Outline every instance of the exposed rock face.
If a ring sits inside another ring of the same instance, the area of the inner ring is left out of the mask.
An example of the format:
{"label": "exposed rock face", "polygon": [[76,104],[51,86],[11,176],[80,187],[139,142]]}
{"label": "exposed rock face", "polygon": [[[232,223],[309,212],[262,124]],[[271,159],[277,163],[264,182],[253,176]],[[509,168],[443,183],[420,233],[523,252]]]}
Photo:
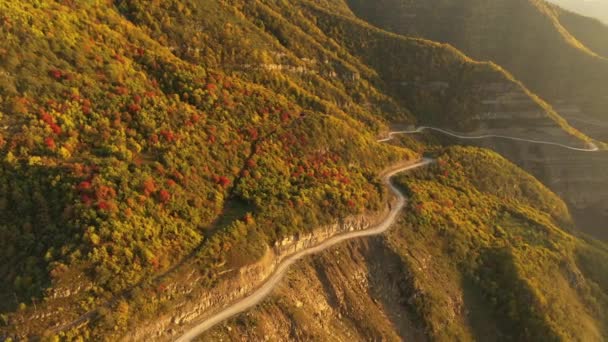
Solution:
{"label": "exposed rock face", "polygon": [[160,340],[169,340],[175,337],[188,326],[213,312],[246,295],[263,283],[284,259],[294,253],[316,245],[335,235],[350,231],[367,229],[381,221],[389,211],[385,210],[375,215],[363,215],[346,218],[334,224],[319,228],[313,233],[284,239],[268,249],[263,258],[256,263],[229,273],[220,281],[216,287],[205,293],[195,294],[194,288],[200,279],[190,277],[182,282],[167,285],[167,296],[178,294],[188,296],[188,300],[180,303],[173,309],[171,314],[155,318],[154,323],[147,324],[123,339],[126,340],[138,341],[151,339]]}
{"label": "exposed rock face", "polygon": [[547,141],[558,142],[572,146],[581,147],[586,147],[584,142],[579,138],[568,132],[554,120],[550,118],[549,107],[543,107],[521,88],[507,83],[489,83],[481,86],[480,92],[482,97],[480,110],[476,117],[479,123],[479,134],[492,134]]}
{"label": "exposed rock face", "polygon": [[282,341],[295,340],[345,340],[426,341],[425,333],[417,326],[407,304],[420,294],[403,279],[408,273],[399,257],[388,248],[383,237],[352,240],[327,251],[320,255],[306,259],[294,266],[283,281],[275,290],[269,299],[255,309],[217,326],[199,338],[201,341],[220,340]]}
{"label": "exposed rock face", "polygon": [[601,239],[608,240],[608,229],[606,225],[608,217],[608,174],[605,169],[608,164],[608,153],[604,152],[592,154],[570,153],[560,152],[541,152],[540,156],[530,155],[524,152],[521,156],[512,158],[536,176],[557,193],[568,203],[580,229]]}

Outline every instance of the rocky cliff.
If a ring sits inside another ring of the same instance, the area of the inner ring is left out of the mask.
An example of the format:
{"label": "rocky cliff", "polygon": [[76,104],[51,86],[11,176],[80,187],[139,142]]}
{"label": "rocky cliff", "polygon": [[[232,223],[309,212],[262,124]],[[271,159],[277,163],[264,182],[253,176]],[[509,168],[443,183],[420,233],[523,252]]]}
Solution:
{"label": "rocky cliff", "polygon": [[192,325],[253,291],[269,277],[283,260],[293,254],[316,245],[332,237],[346,232],[370,228],[380,222],[387,215],[388,209],[380,213],[346,218],[334,224],[319,228],[312,233],[283,239],[267,250],[263,257],[256,263],[237,269],[229,270],[214,287],[206,292],[196,286],[201,281],[200,277],[192,277],[193,273],[178,282],[165,284],[166,290],[161,300],[170,301],[174,298],[179,298],[178,302],[173,304],[173,311],[161,317],[155,317],[153,321],[142,323],[138,329],[123,337],[126,341],[157,340],[171,340]]}
{"label": "rocky cliff", "polygon": [[422,341],[427,340],[421,328],[415,323],[407,304],[420,294],[406,282],[409,273],[407,267],[395,253],[388,249],[384,238],[371,238],[346,243],[317,256],[309,258],[294,267],[269,299],[257,308],[213,329],[200,337],[199,341],[240,340],[271,341],[304,340],[371,340],[380,339],[388,341]]}

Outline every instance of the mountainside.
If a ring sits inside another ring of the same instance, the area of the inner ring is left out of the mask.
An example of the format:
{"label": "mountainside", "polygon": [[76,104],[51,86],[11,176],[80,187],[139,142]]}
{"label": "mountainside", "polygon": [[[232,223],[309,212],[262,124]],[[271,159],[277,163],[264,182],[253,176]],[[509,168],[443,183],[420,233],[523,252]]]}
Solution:
{"label": "mountainside", "polygon": [[[568,340],[599,341],[605,339],[608,332],[606,310],[608,285],[605,278],[605,267],[595,263],[608,261],[607,245],[576,238],[558,228],[557,223],[568,226],[568,214],[560,199],[522,171],[497,155],[473,148],[451,148],[441,154],[435,166],[401,177],[397,180],[411,195],[409,208],[400,223],[384,237],[352,242],[311,258],[294,268],[270,298],[256,309],[227,321],[201,336],[199,340],[323,340],[327,339],[352,340],[382,339],[392,341],[442,341],[465,340],[494,341]],[[555,208],[550,215],[546,213],[546,206]]]}
{"label": "mountainside", "polygon": [[[545,98],[554,99],[534,83],[494,62],[479,62],[444,43],[387,32],[356,17],[344,0],[0,1],[0,338],[66,340],[166,340],[206,313],[220,308],[256,287],[289,252],[347,230],[364,229],[383,215],[390,198],[380,178],[381,171],[419,159],[428,143],[404,138],[405,146],[378,142],[393,127],[434,124],[460,131],[508,134],[585,148],[593,142],[588,136],[567,123]],[[482,279],[473,284],[491,297],[493,287],[504,280],[482,265],[497,264],[506,270],[520,269],[531,274],[508,273],[516,309],[524,318],[509,317],[507,324],[528,327],[531,335],[604,337],[605,280],[601,272],[606,251],[602,243],[578,237],[566,205],[533,178],[490,152],[452,148],[442,156],[440,169],[417,173],[400,180],[416,205],[409,204],[397,232],[371,243],[354,242],[338,250],[355,252],[352,267],[361,272],[363,260],[388,261],[396,280],[412,272],[406,245],[423,244],[419,252],[461,262],[451,267],[446,287],[460,274]],[[345,334],[358,326],[361,338],[382,335],[392,339],[410,331],[407,325],[395,331],[386,319],[364,327],[364,313],[376,299],[362,287],[348,299],[327,298],[329,306],[357,305]],[[424,303],[408,303],[414,335],[434,339],[440,319]],[[560,284],[570,297],[560,299],[553,292],[517,292],[521,285],[534,279],[534,290],[550,283],[550,275],[575,274],[581,285]],[[460,250],[424,251],[435,242],[421,238],[413,226],[446,235],[444,223],[449,222],[451,238],[471,246],[455,245]],[[599,73],[561,76],[601,86],[603,59],[587,48],[566,56],[576,63],[583,54],[590,65],[598,66]],[[431,222],[418,205],[421,200],[436,210],[436,204],[450,201],[465,206],[458,216],[438,216]],[[544,300],[560,301],[560,305],[573,305],[590,330],[583,333]],[[312,282],[320,271],[309,264],[298,266]],[[517,263],[524,257],[548,255],[532,266]],[[457,322],[453,336],[468,336],[466,323]],[[385,295],[398,304],[407,294],[400,290]],[[582,99],[594,109],[605,94]],[[324,285],[347,286],[340,279],[319,279]],[[526,307],[526,297],[539,299],[533,311]],[[322,334],[321,327],[306,332],[306,324],[293,331]],[[474,223],[483,224],[484,234],[474,235]],[[268,304],[279,316],[286,309]],[[341,315],[334,316],[336,326],[343,324]],[[328,261],[318,261],[318,267],[330,267]],[[504,315],[495,305],[486,309]]]}
{"label": "mountainside", "polygon": [[[552,108],[529,92],[526,88],[495,64],[475,62],[451,47],[426,40],[408,38],[389,34],[355,18],[342,1],[323,2],[301,1],[294,4],[287,3],[231,1],[230,6],[212,1],[205,6],[181,4],[184,9],[180,12],[169,2],[154,6],[119,6],[129,19],[140,25],[144,25],[153,37],[169,41],[175,53],[192,62],[209,64],[283,92],[297,85],[299,92],[308,91],[319,97],[329,97],[330,101],[344,105],[349,113],[356,113],[357,104],[363,104],[376,113],[385,113],[391,123],[412,123],[416,122],[443,124],[465,129],[475,128],[484,120],[485,100],[512,94],[530,102],[526,112],[512,118],[509,123],[526,127],[527,121],[538,119],[537,125],[557,125],[559,139],[569,139],[562,134],[564,130],[582,140],[587,138],[562,121]],[[389,95],[399,107],[389,107],[385,104],[373,106],[377,101],[361,98],[366,84],[373,86],[381,93]],[[211,11],[230,24],[231,34],[225,33],[216,38],[212,34],[220,24],[198,20],[202,16],[208,16]],[[335,99],[336,88],[347,90],[359,103],[345,102]],[[274,75],[268,75],[269,70],[286,70],[289,88],[276,81]],[[230,55],[202,53],[221,41],[222,48],[231,51]],[[165,28],[169,35],[157,28],[158,21],[175,23]],[[206,33],[205,40],[184,32],[202,31]],[[400,112],[410,113],[410,119],[399,117]],[[261,61],[254,56],[265,57]]]}
{"label": "mountainside", "polygon": [[[146,283],[177,264],[192,259],[201,264],[206,284],[212,284],[223,270],[257,260],[266,245],[297,232],[306,231],[347,215],[378,209],[382,198],[374,177],[379,170],[396,161],[410,158],[415,154],[375,143],[375,132],[384,124],[369,112],[352,108],[352,117],[333,104],[293,87],[291,94],[280,72],[271,78],[283,89],[281,93],[174,56],[168,44],[162,45],[121,15],[120,9],[100,4],[70,3],[29,4],[3,1],[2,96],[2,176],[0,293],[3,312],[17,310],[25,317],[34,315],[36,302],[45,299],[49,315],[42,319],[17,318],[8,326],[23,333],[43,333]],[[333,102],[360,103],[337,90],[327,95]],[[209,45],[220,51],[230,51],[227,45]]]}
{"label": "mountainside", "polygon": [[[532,90],[544,98],[568,120],[584,120],[573,124],[597,138],[607,141],[606,129],[598,130],[585,124],[585,120],[605,121],[607,117],[608,96],[605,91],[608,87],[608,60],[605,56],[605,43],[597,42],[603,36],[600,31],[594,34],[581,27],[598,24],[571,13],[566,15],[564,11],[542,0],[490,0],[433,1],[385,0],[380,1],[348,0],[356,14],[382,28],[404,35],[415,36],[451,44],[473,58],[493,61],[505,68]],[[565,17],[569,17],[566,25],[560,20]],[[571,23],[575,17],[582,25]],[[581,28],[571,32],[574,27]],[[581,34],[581,39],[575,34]]]}
{"label": "mountainside", "polygon": [[[503,0],[481,1],[468,0],[450,1],[430,1],[384,0],[380,1],[350,0],[349,5],[356,14],[382,28],[395,32],[449,43],[473,57],[494,62],[503,67],[550,103],[555,111],[579,129],[595,138],[608,140],[608,125],[606,118],[608,79],[608,61],[605,56],[607,40],[603,38],[606,27],[596,21],[569,12],[543,1],[531,0],[507,1]],[[604,240],[608,235],[604,223],[608,217],[608,204],[606,191],[597,191],[608,187],[608,174],[604,171],[608,162],[608,154],[600,153],[594,155],[573,153],[556,148],[490,141],[482,141],[483,146],[493,148],[533,174],[562,196],[573,211],[580,228]],[[486,117],[492,118],[511,135],[516,132],[510,123],[500,125],[500,118],[513,118],[514,109],[527,111],[519,97],[507,93],[497,98],[489,98],[484,101]],[[530,136],[528,132],[518,136]]]}

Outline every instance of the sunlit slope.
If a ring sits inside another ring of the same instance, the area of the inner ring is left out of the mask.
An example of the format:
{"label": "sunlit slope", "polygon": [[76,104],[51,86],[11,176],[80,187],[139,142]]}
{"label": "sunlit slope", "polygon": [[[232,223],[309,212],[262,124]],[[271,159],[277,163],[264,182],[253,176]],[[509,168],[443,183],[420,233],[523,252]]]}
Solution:
{"label": "sunlit slope", "polygon": [[[375,183],[375,174],[387,165],[413,154],[375,143],[375,131],[383,124],[371,114],[358,110],[369,119],[349,114],[319,100],[299,100],[242,79],[175,56],[170,45],[163,45],[106,4],[41,2],[35,3],[1,1],[0,6],[3,16],[0,67],[1,154],[0,193],[0,290],[2,312],[20,311],[8,326],[14,331],[39,334],[58,323],[64,322],[161,273],[196,250],[203,250],[200,263],[225,259],[233,248],[249,245],[239,262],[245,264],[258,258],[257,252],[280,237],[311,229],[345,215],[378,209],[383,196]],[[39,320],[28,319],[37,310],[55,311],[62,306],[62,313]],[[203,268],[211,281],[219,270]],[[215,51],[226,48],[221,45],[211,45]]]}
{"label": "sunlit slope", "polygon": [[[416,271],[427,291],[417,303],[429,303],[418,309],[432,333],[432,339],[450,339],[457,336],[486,340],[603,340],[608,332],[606,305],[608,287],[597,271],[591,271],[596,263],[606,259],[606,245],[559,229],[568,227],[568,214],[562,201],[538,182],[494,153],[472,148],[450,148],[440,156],[434,170],[405,175],[401,180],[412,195],[410,205],[413,215],[406,215],[405,222],[411,229],[401,230],[398,235],[406,240],[393,239],[402,248],[414,252],[401,254],[415,265],[425,264],[430,271]],[[438,274],[448,274],[453,281],[437,282]],[[453,321],[443,319],[447,313],[454,315]],[[458,302],[466,306],[459,316]],[[449,313],[450,306],[455,309],[453,313]]]}
{"label": "sunlit slope", "polygon": [[476,62],[449,46],[420,39],[409,39],[380,30],[354,17],[343,1],[207,1],[19,2],[0,0],[0,195],[0,334],[93,339],[118,338],[172,311],[173,306],[189,302],[188,292],[167,296],[163,280],[178,282],[192,275],[199,280],[188,290],[204,292],[222,282],[224,275],[258,260],[272,244],[350,215],[376,212],[385,205],[386,195],[376,175],[392,163],[420,157],[409,150],[375,142],[391,123],[410,125],[422,122],[472,130],[482,125],[483,101],[489,98],[485,85],[498,82],[525,99],[535,115],[533,120],[510,120],[514,126],[532,129],[549,127],[558,138],[582,144],[587,138],[562,122],[552,109],[496,65]]}

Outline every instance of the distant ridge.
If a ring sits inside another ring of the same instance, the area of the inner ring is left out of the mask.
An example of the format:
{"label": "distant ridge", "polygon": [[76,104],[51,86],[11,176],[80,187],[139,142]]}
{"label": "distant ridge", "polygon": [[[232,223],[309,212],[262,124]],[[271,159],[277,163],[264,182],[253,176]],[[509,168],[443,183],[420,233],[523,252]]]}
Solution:
{"label": "distant ridge", "polygon": [[[352,10],[359,16],[384,29],[408,36],[415,36],[451,44],[476,60],[490,60],[500,65],[549,103],[559,113],[568,119],[568,115],[603,120],[608,120],[608,98],[606,91],[608,86],[608,43],[606,39],[607,27],[597,21],[572,14],[541,0],[490,0],[446,1],[433,0],[422,2],[415,2],[404,0],[349,0]],[[608,141],[608,132],[596,132],[594,137]]]}

